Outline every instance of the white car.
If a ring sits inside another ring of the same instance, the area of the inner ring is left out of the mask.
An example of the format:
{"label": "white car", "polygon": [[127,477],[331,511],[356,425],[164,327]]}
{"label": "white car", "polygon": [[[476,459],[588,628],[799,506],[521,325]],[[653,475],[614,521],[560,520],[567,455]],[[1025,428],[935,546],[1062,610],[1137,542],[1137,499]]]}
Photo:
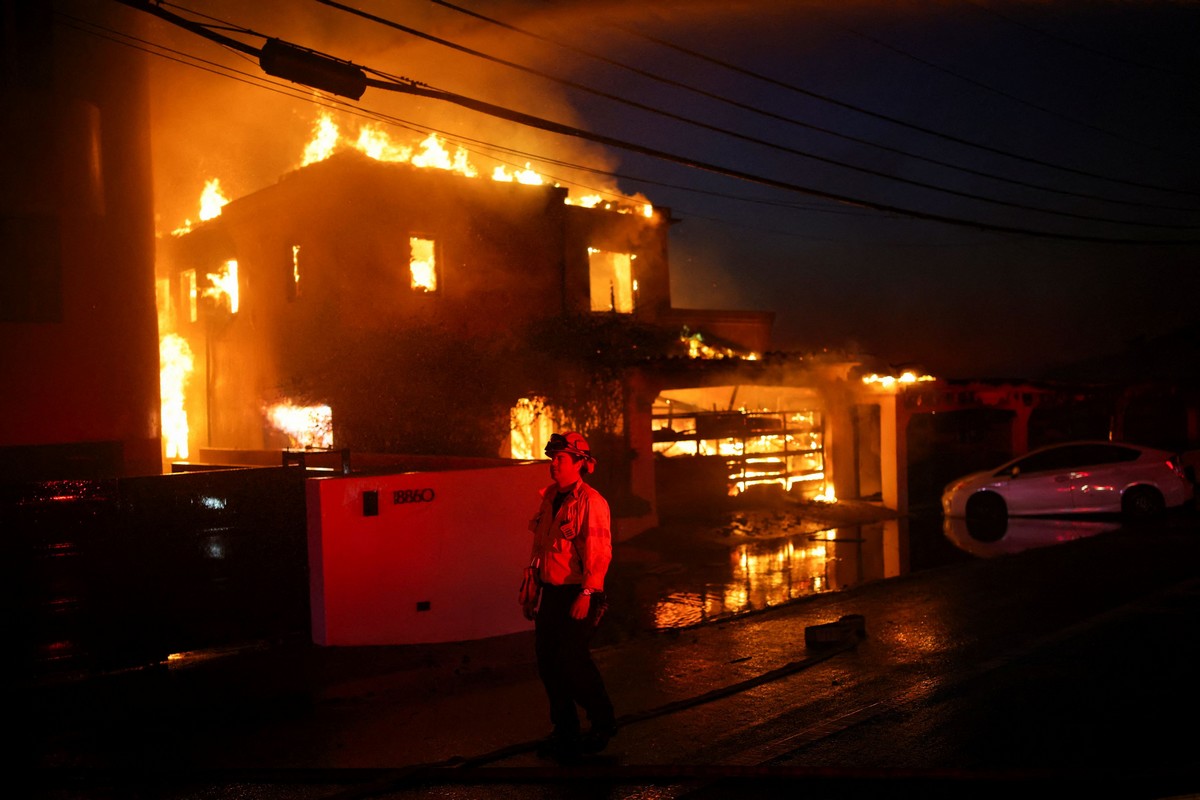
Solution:
{"label": "white car", "polygon": [[1075,441],[1039,448],[993,469],[968,475],[949,483],[942,493],[942,508],[946,516],[982,519],[1001,519],[1011,516],[1095,513],[1120,513],[1128,517],[1148,517],[1192,502],[1194,488],[1176,455],[1167,451],[1130,444],[1101,441]]}

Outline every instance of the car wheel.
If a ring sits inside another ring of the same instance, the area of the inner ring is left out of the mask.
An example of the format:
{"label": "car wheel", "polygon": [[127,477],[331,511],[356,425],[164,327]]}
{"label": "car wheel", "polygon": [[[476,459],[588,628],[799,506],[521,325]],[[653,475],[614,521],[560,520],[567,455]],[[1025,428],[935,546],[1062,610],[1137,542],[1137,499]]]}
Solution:
{"label": "car wheel", "polygon": [[993,542],[1003,538],[1007,530],[1008,518],[1006,501],[1000,496],[991,492],[980,492],[969,498],[967,502],[965,512],[967,533],[973,538],[980,541]]}
{"label": "car wheel", "polygon": [[1122,495],[1122,512],[1125,517],[1136,520],[1143,520],[1161,515],[1165,509],[1165,503],[1162,495],[1156,489],[1146,486],[1137,486],[1129,489]]}
{"label": "car wheel", "polygon": [[966,503],[965,514],[968,519],[974,518],[979,519],[1005,519],[1007,515],[1007,508],[1005,500],[999,495],[989,491],[973,494]]}

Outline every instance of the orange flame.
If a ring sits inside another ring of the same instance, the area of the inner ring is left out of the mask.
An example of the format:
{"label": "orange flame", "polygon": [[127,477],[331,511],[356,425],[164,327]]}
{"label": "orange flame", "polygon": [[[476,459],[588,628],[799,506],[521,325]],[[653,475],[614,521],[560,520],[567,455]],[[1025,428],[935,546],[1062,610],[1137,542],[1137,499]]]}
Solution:
{"label": "orange flame", "polygon": [[905,371],[899,376],[871,374],[862,377],[862,381],[864,385],[877,387],[886,391],[895,391],[902,386],[919,382],[930,382],[938,380],[935,376],[924,374],[919,375],[912,371]]}
{"label": "orange flame", "polygon": [[320,115],[314,126],[313,139],[305,146],[301,167],[329,158],[335,150],[340,135],[337,125],[326,111]]}
{"label": "orange flame", "polygon": [[291,447],[309,449],[329,449],[333,448],[332,411],[328,405],[298,406],[286,400],[280,403],[274,404],[265,409],[265,415],[272,427],[288,436]]}
{"label": "orange flame", "polygon": [[[341,147],[352,148],[371,158],[382,161],[408,163],[419,168],[433,168],[456,172],[467,177],[478,177],[479,173],[465,148],[457,147],[452,154],[435,133],[431,133],[416,147],[394,143],[383,129],[372,123],[363,124],[352,144],[343,142],[342,134],[331,113],[326,110],[320,113],[314,123],[310,141],[305,145],[299,167],[303,167],[329,158]],[[568,204],[591,208],[599,207],[625,214],[639,213],[648,218],[654,217],[654,207],[648,203],[630,205],[628,201],[614,203],[594,194],[574,199],[568,195],[563,201]],[[492,180],[542,186],[548,182],[526,162],[525,168],[512,171],[502,165],[495,167],[491,174]],[[201,220],[212,219],[221,213],[221,208],[229,201],[222,195],[218,178],[207,182],[201,200]],[[189,219],[172,233],[177,236],[188,233],[193,227]]]}
{"label": "orange flame", "polygon": [[731,348],[719,346],[712,346],[705,343],[700,332],[691,332],[686,327],[681,331],[680,340],[687,345],[689,358],[696,359],[709,359],[742,358],[748,360],[756,360],[760,357],[754,352],[739,353]]}
{"label": "orange flame", "polygon": [[[201,193],[199,217],[201,221],[207,221],[220,215],[223,207],[227,204],[228,200],[221,191],[219,179],[207,180]],[[185,219],[184,224],[172,231],[172,235],[180,236],[192,230],[193,224],[191,219]]]}
{"label": "orange flame", "polygon": [[492,180],[500,182],[515,182],[528,185],[543,185],[544,181],[543,177],[531,168],[530,164],[526,162],[525,169],[513,172],[509,172],[503,165],[497,166],[494,170],[492,176]]}
{"label": "orange flame", "polygon": [[[458,173],[468,177],[479,177],[479,170],[471,163],[470,154],[465,148],[457,147],[452,154],[435,133],[431,133],[416,147],[394,143],[383,129],[372,123],[367,123],[360,128],[353,144],[342,145],[342,134],[330,111],[322,111],[314,124],[312,138],[305,148],[301,167],[329,158],[342,146],[350,147],[374,159],[389,162],[409,163],[415,167],[441,169]],[[528,185],[543,185],[548,182],[527,163],[524,169],[510,170],[502,165],[495,167],[491,174],[492,181],[515,182]],[[590,195],[581,199],[566,198],[565,203],[592,208],[599,206],[622,213],[640,213],[648,218],[653,216],[653,207],[649,202],[633,208],[606,202],[598,195]]]}
{"label": "orange flame", "polygon": [[174,333],[163,336],[160,342],[160,393],[162,437],[164,441],[166,458],[187,458],[189,454],[188,441],[189,428],[185,406],[185,391],[188,377],[194,368],[193,356],[186,340]]}
{"label": "orange flame", "polygon": [[207,221],[220,215],[223,207],[229,202],[222,192],[219,179],[215,178],[206,182],[204,189],[201,195],[201,204],[200,217],[201,221]]}

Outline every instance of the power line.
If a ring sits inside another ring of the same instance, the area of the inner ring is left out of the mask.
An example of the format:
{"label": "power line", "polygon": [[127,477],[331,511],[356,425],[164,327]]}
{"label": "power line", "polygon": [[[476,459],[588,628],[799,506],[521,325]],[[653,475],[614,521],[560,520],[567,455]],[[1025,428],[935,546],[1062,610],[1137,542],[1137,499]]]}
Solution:
{"label": "power line", "polygon": [[623,150],[745,181],[899,215],[1002,233],[1017,233],[1038,237],[1116,244],[1200,244],[1200,239],[1164,240],[1145,240],[1068,234],[990,223],[904,208],[899,206],[862,199],[753,174],[670,153],[583,130],[453,93],[405,84],[390,84],[372,80],[369,85],[441,100],[492,116],[561,135],[579,138]]}
{"label": "power line", "polygon": [[992,6],[988,6],[969,0],[969,4],[973,6],[976,10],[990,14],[1012,25],[1034,33],[1040,36],[1088,53],[1106,60],[1164,74],[1190,82],[1194,81],[1194,76],[1184,74],[1174,70],[1150,64],[1116,56],[1111,53],[1095,49],[1076,41],[1041,29],[1023,22],[998,11]]}
{"label": "power line", "polygon": [[1117,133],[1066,115],[1024,99],[944,67],[894,46],[884,41],[851,28],[835,25],[838,29],[927,67],[1016,103],[1071,123],[1094,131],[1156,152],[1160,150],[1157,146]]}
{"label": "power line", "polygon": [[[968,174],[1039,191],[1107,203],[1171,211],[1194,211],[1189,208],[1106,197],[1095,194],[1066,190],[974,168],[915,153],[860,137],[844,133],[745,103],[626,64],[590,50],[562,42],[442,0],[428,0],[435,4],[476,19],[570,51],[666,85],[703,96],[758,115],[852,142]],[[551,77],[552,80],[574,86],[568,82]],[[813,157],[800,151],[799,155]],[[732,133],[724,129],[719,129],[724,133]]]}
{"label": "power line", "polygon": [[648,35],[624,26],[614,26],[627,33],[693,57],[824,102],[951,142],[980,150],[1080,176],[1143,189],[1195,197],[1200,196],[1200,192],[1179,189],[1102,175],[1006,151],[992,146],[971,141],[850,104],[759,73],[653,36]]}
{"label": "power line", "polygon": [[[887,213],[992,232],[1018,234],[1035,237],[1107,244],[1184,245],[1200,244],[1198,239],[1158,239],[1154,240],[1092,236],[1045,231],[947,216],[852,197],[732,169],[598,134],[472,98],[431,88],[408,80],[400,81],[368,79],[367,85],[374,88],[407,93],[444,101],[491,116],[564,136],[586,140],[684,166],[791,192],[796,192]],[[261,56],[261,51],[209,30],[205,26],[189,22],[157,6],[152,6],[132,0],[116,0],[124,4],[153,14],[176,24],[176,20],[187,23],[183,27],[209,39],[225,44],[236,43],[239,50]]]}
{"label": "power line", "polygon": [[[436,126],[422,125],[385,113],[357,107],[342,101],[301,91],[292,85],[269,80],[187,53],[85,20],[58,11],[60,17],[76,24],[63,23],[75,30],[95,36],[222,77],[346,114],[400,127],[421,135],[431,132],[438,134],[446,141],[459,146],[470,144],[476,152],[485,152],[493,160],[518,168],[532,160],[625,181],[738,202],[796,210],[802,207],[795,202],[746,197],[692,187],[575,163],[531,153],[441,129]],[[569,184],[588,192],[620,199],[625,197],[608,189],[583,184],[576,179],[569,179],[539,170],[540,174],[560,184]],[[837,214],[853,214],[856,210],[839,204],[832,206],[807,205],[802,210],[818,213]],[[685,212],[690,217],[721,221],[714,217]],[[521,158],[523,162],[503,158],[495,153]]]}
{"label": "power line", "polygon": [[1189,229],[1196,226],[1180,226],[1163,223],[1143,222],[1072,213],[998,199],[952,189],[918,180],[905,178],[872,169],[817,155],[718,127],[607,93],[572,81],[563,80],[526,66],[507,61],[420,31],[380,16],[348,6],[335,0],[315,0],[320,3],[451,48],[603,97],[655,114],[743,140],[865,174],[963,198],[1021,210],[1090,221],[1145,227],[1171,229]]}

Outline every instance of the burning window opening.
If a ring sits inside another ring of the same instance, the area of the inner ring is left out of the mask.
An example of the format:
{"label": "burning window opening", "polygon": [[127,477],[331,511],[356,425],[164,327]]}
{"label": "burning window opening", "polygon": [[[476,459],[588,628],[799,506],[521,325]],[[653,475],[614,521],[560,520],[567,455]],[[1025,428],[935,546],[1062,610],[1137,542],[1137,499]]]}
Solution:
{"label": "burning window opening", "polygon": [[288,399],[268,406],[264,411],[264,415],[273,429],[286,435],[289,439],[289,447],[294,449],[315,450],[328,450],[333,448],[332,409],[327,405],[317,405],[303,406],[294,404]]}
{"label": "burning window opening", "polygon": [[191,350],[186,340],[171,332],[160,339],[160,372],[161,434],[164,444],[164,458],[189,458],[189,428],[185,404],[188,377],[195,367]]}
{"label": "burning window opening", "polygon": [[589,260],[591,305],[591,311],[609,311],[619,313],[633,313],[634,307],[636,282],[633,278],[633,262],[637,256],[632,254],[608,252],[588,247]]}
{"label": "burning window opening", "polygon": [[550,437],[556,430],[553,410],[542,397],[520,398],[510,411],[510,432],[508,445],[509,457],[516,459],[530,460],[544,458],[544,449]]}
{"label": "burning window opening", "polygon": [[426,292],[433,292],[437,290],[437,277],[435,255],[435,240],[413,236],[409,238],[410,250],[410,260],[409,264],[410,278],[410,289]]}
{"label": "burning window opening", "polygon": [[224,263],[220,272],[205,275],[213,285],[203,292],[203,296],[213,298],[219,302],[223,299],[228,303],[230,314],[237,314],[239,307],[238,272],[238,264],[236,260],[230,259]]}
{"label": "burning window opening", "polygon": [[292,279],[289,285],[289,300],[294,300],[300,296],[300,255],[301,249],[300,245],[292,245],[291,249],[292,255],[292,271],[291,275]]}
{"label": "burning window opening", "polygon": [[758,360],[759,355],[751,351],[739,352],[729,347],[717,345],[710,345],[705,343],[702,335],[699,331],[693,332],[685,326],[680,333],[680,340],[688,348],[688,357],[694,359],[712,359],[741,358],[747,360]]}

